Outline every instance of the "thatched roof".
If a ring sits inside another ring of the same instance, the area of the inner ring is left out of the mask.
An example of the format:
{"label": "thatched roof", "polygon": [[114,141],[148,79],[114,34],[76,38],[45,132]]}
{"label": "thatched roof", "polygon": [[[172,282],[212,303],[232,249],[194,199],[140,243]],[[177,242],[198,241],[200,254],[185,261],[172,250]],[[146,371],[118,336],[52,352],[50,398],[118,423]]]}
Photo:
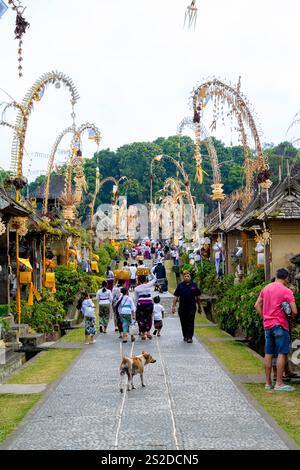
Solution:
{"label": "thatched roof", "polygon": [[220,231],[228,232],[234,230],[241,230],[246,229],[253,225],[262,225],[263,221],[272,219],[281,220],[291,220],[300,219],[300,164],[291,171],[291,176],[284,179],[284,181],[277,183],[270,188],[268,198],[266,192],[257,192],[255,196],[248,206],[243,210],[239,201],[232,196],[227,197],[221,202],[222,222],[219,222],[218,209],[209,214],[206,219],[206,229],[207,233],[214,233]]}
{"label": "thatched roof", "polygon": [[245,213],[236,226],[239,229],[245,228],[251,224],[259,223],[266,220],[291,220],[300,219],[300,182],[295,178],[286,177],[284,181],[278,184],[271,189],[269,195],[269,201],[266,200],[266,194],[261,194],[255,198],[255,200],[250,204]]}
{"label": "thatched roof", "polygon": [[215,233],[221,231],[226,231],[239,220],[242,214],[241,202],[233,196],[227,196],[221,203],[221,207],[222,219],[220,223],[219,216],[219,211],[217,207],[212,213],[207,216],[205,225],[206,227],[206,233]]}
{"label": "thatched roof", "polygon": [[[57,199],[61,196],[64,191],[65,183],[65,179],[64,175],[52,175],[50,180],[49,193],[48,200],[52,200]],[[37,199],[44,199],[45,189],[45,187],[46,183],[42,183],[39,187],[35,188],[37,189],[31,193],[31,196],[36,198]]]}
{"label": "thatched roof", "polygon": [[21,216],[27,217],[29,213],[24,207],[19,204],[10,196],[4,191],[0,188],[0,211],[7,214],[11,216]]}

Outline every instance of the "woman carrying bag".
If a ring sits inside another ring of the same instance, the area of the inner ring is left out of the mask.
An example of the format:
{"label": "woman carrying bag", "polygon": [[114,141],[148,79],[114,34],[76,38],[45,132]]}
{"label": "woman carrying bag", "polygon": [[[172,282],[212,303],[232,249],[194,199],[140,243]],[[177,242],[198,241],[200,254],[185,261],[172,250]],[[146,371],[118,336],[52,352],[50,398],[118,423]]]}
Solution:
{"label": "woman carrying bag", "polygon": [[82,302],[81,310],[83,314],[85,321],[85,344],[92,344],[97,342],[94,338],[95,334],[96,336],[95,314],[95,306],[91,299],[90,299],[88,294],[86,293]]}
{"label": "woman carrying bag", "polygon": [[[135,305],[132,298],[128,294],[128,290],[125,288],[121,288],[121,294],[123,296],[119,299],[118,306],[118,310],[121,322],[122,322],[122,333],[123,343],[127,343],[128,339],[128,335],[133,318],[135,314]],[[131,340],[134,341],[135,337],[131,334]]]}

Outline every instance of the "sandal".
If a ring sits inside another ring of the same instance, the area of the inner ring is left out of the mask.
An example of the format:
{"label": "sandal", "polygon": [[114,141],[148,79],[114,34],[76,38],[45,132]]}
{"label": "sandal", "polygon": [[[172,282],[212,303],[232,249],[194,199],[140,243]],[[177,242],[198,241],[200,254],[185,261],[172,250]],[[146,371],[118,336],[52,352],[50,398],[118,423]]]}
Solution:
{"label": "sandal", "polygon": [[287,385],[284,385],[277,387],[275,385],[274,390],[277,391],[291,392],[295,390],[295,387],[294,387]]}
{"label": "sandal", "polygon": [[273,385],[269,384],[265,384],[265,390],[272,390],[274,388]]}

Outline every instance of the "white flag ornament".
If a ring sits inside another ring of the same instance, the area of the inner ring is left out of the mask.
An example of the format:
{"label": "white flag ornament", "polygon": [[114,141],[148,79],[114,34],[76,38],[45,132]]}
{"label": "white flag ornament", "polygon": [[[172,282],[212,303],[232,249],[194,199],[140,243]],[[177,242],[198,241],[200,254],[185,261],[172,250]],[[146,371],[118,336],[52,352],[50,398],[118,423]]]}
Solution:
{"label": "white flag ornament", "polygon": [[4,2],[3,0],[0,0],[0,19],[3,16],[6,11],[7,11],[8,7]]}

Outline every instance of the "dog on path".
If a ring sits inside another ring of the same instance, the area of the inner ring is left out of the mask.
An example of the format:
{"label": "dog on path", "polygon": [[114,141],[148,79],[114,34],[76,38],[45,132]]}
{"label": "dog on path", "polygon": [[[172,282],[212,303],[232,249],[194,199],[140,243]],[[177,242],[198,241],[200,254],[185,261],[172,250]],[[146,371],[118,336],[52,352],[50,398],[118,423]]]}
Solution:
{"label": "dog on path", "polygon": [[141,355],[130,357],[123,356],[120,367],[120,379],[121,377],[120,386],[120,392],[123,393],[125,386],[124,380],[127,374],[127,390],[130,391],[130,385],[131,389],[135,389],[133,382],[133,375],[140,374],[141,381],[142,387],[145,387],[144,380],[143,381],[144,367],[148,364],[157,362],[148,352],[143,351]]}

